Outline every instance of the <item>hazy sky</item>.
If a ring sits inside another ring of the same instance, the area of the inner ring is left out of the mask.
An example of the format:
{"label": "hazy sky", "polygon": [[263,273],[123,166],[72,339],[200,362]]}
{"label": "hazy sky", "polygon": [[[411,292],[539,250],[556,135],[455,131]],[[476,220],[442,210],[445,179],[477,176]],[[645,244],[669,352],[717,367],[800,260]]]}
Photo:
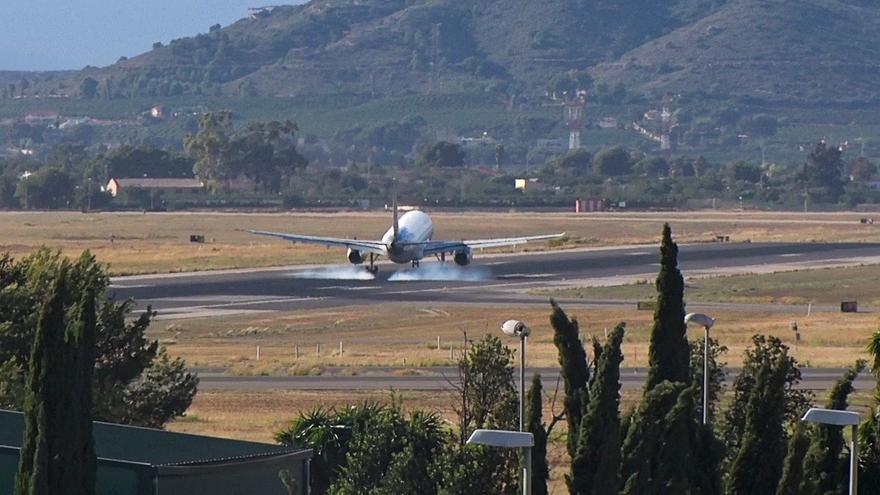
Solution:
{"label": "hazy sky", "polygon": [[269,4],[283,4],[304,3],[303,0],[133,0],[4,0],[0,15],[0,70],[37,70],[80,69],[87,65],[101,66],[113,63],[121,56],[132,56],[149,50],[154,41],[168,42],[173,39],[208,31],[209,26],[218,23],[225,26],[246,15],[248,7]]}

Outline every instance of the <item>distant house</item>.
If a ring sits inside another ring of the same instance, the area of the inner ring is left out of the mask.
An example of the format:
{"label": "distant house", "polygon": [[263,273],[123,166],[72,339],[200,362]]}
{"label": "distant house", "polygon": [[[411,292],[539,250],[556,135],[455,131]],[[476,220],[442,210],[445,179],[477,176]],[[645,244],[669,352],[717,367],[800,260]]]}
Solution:
{"label": "distant house", "polygon": [[204,183],[195,178],[111,178],[106,185],[105,190],[115,197],[122,192],[133,189],[148,190],[158,190],[178,192],[198,192],[204,188]]}

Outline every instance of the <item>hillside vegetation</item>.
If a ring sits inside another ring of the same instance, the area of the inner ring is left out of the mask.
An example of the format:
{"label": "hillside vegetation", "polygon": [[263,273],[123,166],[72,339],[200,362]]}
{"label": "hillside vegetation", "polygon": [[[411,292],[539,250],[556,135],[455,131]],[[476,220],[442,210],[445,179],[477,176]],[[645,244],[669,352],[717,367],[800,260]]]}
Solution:
{"label": "hillside vegetation", "polygon": [[620,84],[627,95],[658,97],[667,92],[710,98],[747,97],[761,101],[818,102],[873,102],[878,98],[874,82],[880,72],[880,4],[866,0],[673,0],[669,2],[592,0],[504,0],[465,2],[449,0],[315,0],[304,5],[279,7],[228,26],[212,26],[207,33],[180,39],[104,68],[88,68],[78,74],[55,79],[56,92],[74,92],[84,76],[99,81],[99,94],[110,96],[164,96],[185,94],[287,96],[346,93],[376,97],[414,93],[487,91],[508,94],[539,94],[552,87],[555,78],[571,71],[585,87],[593,79],[597,96]]}

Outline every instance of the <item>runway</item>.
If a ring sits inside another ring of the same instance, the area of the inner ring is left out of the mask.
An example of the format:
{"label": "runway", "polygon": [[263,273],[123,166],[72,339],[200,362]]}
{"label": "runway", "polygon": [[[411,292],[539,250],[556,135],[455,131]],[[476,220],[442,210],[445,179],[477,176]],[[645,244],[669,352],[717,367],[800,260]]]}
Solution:
{"label": "runway", "polygon": [[[367,279],[365,270],[351,265],[328,267],[297,267],[121,277],[112,279],[111,289],[117,298],[134,298],[139,309],[151,304],[161,319],[187,318],[381,303],[513,305],[546,304],[547,297],[528,294],[531,289],[571,286],[620,284],[640,279],[653,280],[660,265],[657,245],[616,248],[583,249],[487,256],[477,252],[470,267],[457,267],[451,263],[425,262],[417,269],[388,264],[381,265],[378,277]],[[865,263],[880,263],[880,244],[854,243],[827,244],[819,243],[708,243],[680,246],[679,265],[685,276],[763,272]],[[568,306],[632,305],[632,301],[563,300]]]}

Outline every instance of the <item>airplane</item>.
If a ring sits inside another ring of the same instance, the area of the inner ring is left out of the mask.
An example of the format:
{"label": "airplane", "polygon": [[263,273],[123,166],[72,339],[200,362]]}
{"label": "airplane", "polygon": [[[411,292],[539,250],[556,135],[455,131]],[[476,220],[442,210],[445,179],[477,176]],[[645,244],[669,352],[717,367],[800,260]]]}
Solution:
{"label": "airplane", "polygon": [[367,271],[375,275],[379,271],[375,263],[379,257],[385,257],[397,264],[411,263],[413,268],[417,268],[424,257],[435,256],[442,262],[446,262],[446,256],[451,255],[455,265],[466,266],[472,261],[474,249],[479,249],[523,244],[532,241],[556,239],[563,237],[566,233],[520,237],[453,241],[436,241],[431,239],[433,234],[433,224],[429,215],[419,210],[410,210],[400,217],[396,197],[392,203],[393,218],[392,225],[378,241],[313,236],[252,230],[246,230],[252,234],[279,238],[294,242],[346,248],[348,261],[356,266],[368,261]]}

